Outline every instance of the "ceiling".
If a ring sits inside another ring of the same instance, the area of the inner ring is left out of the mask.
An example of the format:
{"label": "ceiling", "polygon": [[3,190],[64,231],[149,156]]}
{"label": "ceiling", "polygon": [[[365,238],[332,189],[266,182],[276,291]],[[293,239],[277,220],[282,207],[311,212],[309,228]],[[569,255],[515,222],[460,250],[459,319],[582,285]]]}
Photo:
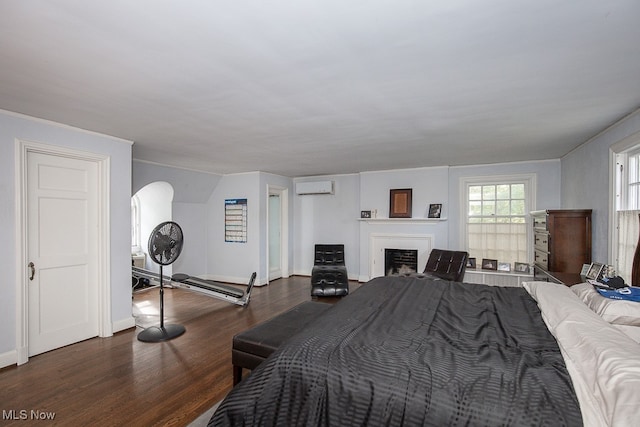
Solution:
{"label": "ceiling", "polygon": [[449,0],[431,1],[381,0],[134,0],[87,1],[79,0],[0,0],[0,108],[134,141],[133,158],[174,166],[223,174],[258,170],[291,177],[432,166],[459,165],[559,158],[640,106],[640,3],[636,0]]}

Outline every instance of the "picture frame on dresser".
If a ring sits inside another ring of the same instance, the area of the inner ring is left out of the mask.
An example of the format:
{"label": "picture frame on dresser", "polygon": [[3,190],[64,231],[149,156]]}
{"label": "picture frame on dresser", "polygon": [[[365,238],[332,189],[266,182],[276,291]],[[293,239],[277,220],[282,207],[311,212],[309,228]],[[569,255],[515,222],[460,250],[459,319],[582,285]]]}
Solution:
{"label": "picture frame on dresser", "polygon": [[601,274],[604,266],[602,263],[594,262],[592,262],[590,267],[585,277],[588,279],[597,280],[601,277]]}
{"label": "picture frame on dresser", "polygon": [[587,273],[588,273],[591,266],[591,264],[583,264],[580,274],[581,276],[585,276],[586,278]]}

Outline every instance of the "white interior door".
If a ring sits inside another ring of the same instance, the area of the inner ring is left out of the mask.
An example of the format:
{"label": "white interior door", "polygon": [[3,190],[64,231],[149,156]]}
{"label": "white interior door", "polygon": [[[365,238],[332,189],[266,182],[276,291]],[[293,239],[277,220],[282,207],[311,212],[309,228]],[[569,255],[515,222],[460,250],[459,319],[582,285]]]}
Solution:
{"label": "white interior door", "polygon": [[279,194],[269,194],[269,223],[268,227],[269,237],[269,281],[282,277],[282,264],[281,260],[282,256],[281,243],[281,202]]}
{"label": "white interior door", "polygon": [[30,356],[97,336],[99,331],[98,282],[98,168],[95,162],[34,152],[29,152],[27,160],[27,252],[29,264],[28,293],[28,352]]}

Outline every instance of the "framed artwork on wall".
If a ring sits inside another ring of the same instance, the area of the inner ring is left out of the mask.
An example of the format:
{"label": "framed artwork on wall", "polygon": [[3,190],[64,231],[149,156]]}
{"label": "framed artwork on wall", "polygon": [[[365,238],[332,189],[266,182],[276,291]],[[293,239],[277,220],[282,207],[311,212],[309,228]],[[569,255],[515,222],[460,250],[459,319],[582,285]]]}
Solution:
{"label": "framed artwork on wall", "polygon": [[412,218],[412,189],[390,189],[390,199],[389,218]]}
{"label": "framed artwork on wall", "polygon": [[247,199],[225,199],[225,242],[246,243],[247,241]]}

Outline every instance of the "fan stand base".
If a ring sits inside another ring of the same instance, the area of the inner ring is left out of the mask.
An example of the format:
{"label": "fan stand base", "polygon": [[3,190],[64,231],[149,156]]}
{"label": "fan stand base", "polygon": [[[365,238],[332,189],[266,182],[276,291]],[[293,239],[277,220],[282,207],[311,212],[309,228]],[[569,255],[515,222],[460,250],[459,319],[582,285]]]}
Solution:
{"label": "fan stand base", "polygon": [[170,340],[179,336],[183,334],[186,330],[184,326],[175,324],[169,324],[162,327],[158,327],[154,326],[146,329],[139,333],[137,337],[139,341],[146,342],[160,342]]}

